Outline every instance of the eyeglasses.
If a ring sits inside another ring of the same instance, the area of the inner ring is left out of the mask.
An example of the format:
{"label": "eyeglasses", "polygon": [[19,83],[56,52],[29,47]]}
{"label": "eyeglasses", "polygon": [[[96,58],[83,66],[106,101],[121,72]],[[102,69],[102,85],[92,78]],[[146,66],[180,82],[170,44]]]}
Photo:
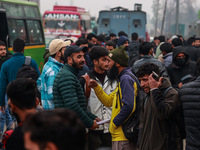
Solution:
{"label": "eyeglasses", "polygon": [[185,55],[181,55],[183,56],[178,56],[176,57],[177,59],[181,58],[185,58]]}

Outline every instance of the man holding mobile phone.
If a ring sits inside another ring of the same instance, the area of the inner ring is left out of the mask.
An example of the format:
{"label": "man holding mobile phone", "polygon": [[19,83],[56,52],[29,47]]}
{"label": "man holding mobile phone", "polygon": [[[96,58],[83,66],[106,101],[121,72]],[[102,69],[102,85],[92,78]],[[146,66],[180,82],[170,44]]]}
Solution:
{"label": "man holding mobile phone", "polygon": [[159,77],[160,73],[159,68],[157,65],[150,63],[146,63],[140,67],[137,73],[137,77],[141,82],[141,86],[147,94],[149,96],[145,100],[142,107],[143,107],[140,117],[140,126],[139,149],[142,150],[153,150],[157,149],[168,150],[176,150],[180,148],[180,138],[178,130],[177,120],[176,116],[179,114],[175,112],[179,109],[178,108],[179,104],[177,91],[172,87],[170,82],[167,78]]}

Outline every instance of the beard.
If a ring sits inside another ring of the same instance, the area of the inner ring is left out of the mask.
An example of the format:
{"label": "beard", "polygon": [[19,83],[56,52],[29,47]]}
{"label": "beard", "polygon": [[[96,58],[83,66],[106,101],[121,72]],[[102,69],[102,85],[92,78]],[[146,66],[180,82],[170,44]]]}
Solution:
{"label": "beard", "polygon": [[109,71],[108,76],[109,79],[113,81],[114,80],[116,79],[119,72],[118,71],[118,67],[117,69],[116,64],[115,62]]}
{"label": "beard", "polygon": [[6,52],[5,54],[4,52],[0,54],[0,58],[5,57],[6,56]]}
{"label": "beard", "polygon": [[129,47],[130,46],[126,46],[125,49],[125,51],[128,51]]}
{"label": "beard", "polygon": [[84,65],[84,61],[78,63],[74,61],[73,57],[72,59],[73,62],[72,67],[73,67],[79,70],[79,71],[83,70],[83,66],[80,65]]}

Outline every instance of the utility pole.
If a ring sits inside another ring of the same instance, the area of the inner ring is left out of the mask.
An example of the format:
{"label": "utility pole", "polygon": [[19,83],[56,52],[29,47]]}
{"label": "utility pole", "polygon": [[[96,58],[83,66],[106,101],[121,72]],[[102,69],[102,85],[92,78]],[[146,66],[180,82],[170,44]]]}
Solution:
{"label": "utility pole", "polygon": [[179,22],[179,0],[176,0],[176,34],[178,34],[179,30],[178,32]]}
{"label": "utility pole", "polygon": [[164,26],[165,18],[166,10],[167,4],[167,0],[165,0],[165,4],[164,9],[163,17],[161,31],[161,36],[163,33]]}
{"label": "utility pole", "polygon": [[157,36],[157,28],[158,20],[158,16],[159,4],[159,0],[157,0],[157,4],[156,13],[156,17],[155,30],[155,36]]}

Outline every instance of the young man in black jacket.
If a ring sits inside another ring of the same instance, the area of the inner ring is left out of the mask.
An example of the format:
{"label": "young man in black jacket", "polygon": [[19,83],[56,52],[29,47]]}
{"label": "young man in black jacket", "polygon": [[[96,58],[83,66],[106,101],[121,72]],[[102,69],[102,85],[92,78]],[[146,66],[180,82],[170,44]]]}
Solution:
{"label": "young man in black jacket", "polygon": [[39,103],[39,99],[36,96],[37,89],[37,85],[35,81],[31,79],[21,78],[11,82],[8,86],[7,91],[8,99],[9,97],[8,103],[11,108],[13,114],[16,118],[18,123],[18,127],[15,129],[7,140],[5,144],[5,146],[6,150],[11,150],[16,149],[21,150],[25,149],[24,147],[24,143],[22,130],[22,126],[24,121],[28,115],[36,112],[36,107]]}
{"label": "young man in black jacket", "polygon": [[0,69],[1,71],[1,67],[3,63],[12,57],[12,54],[6,51],[6,44],[2,41],[0,41]]}

